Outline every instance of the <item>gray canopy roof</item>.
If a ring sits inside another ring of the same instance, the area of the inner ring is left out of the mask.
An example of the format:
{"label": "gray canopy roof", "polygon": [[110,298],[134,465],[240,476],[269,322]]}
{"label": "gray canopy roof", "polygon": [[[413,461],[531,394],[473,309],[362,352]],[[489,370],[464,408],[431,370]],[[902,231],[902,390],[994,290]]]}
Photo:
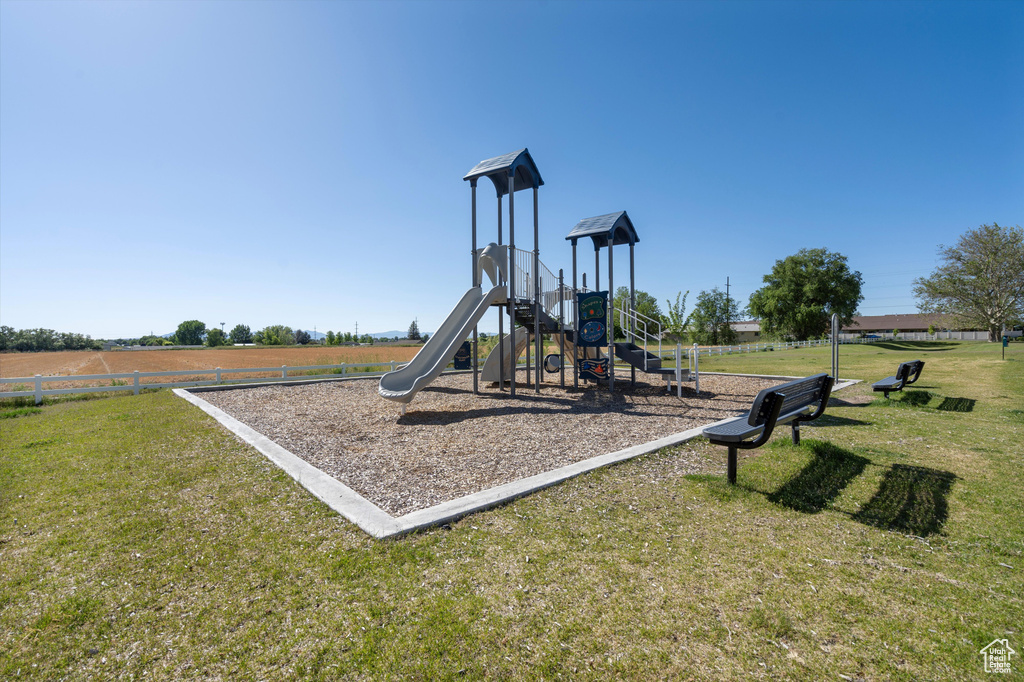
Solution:
{"label": "gray canopy roof", "polygon": [[566,238],[574,243],[581,238],[590,237],[593,241],[596,250],[609,245],[630,244],[638,243],[639,239],[626,211],[621,211],[593,217],[582,220],[574,227]]}
{"label": "gray canopy roof", "polygon": [[514,190],[518,191],[528,188],[535,188],[544,184],[539,172],[527,148],[514,152],[482,161],[464,176],[464,180],[473,180],[482,176],[487,177],[492,181],[499,197],[509,193],[509,173],[514,172],[515,181]]}

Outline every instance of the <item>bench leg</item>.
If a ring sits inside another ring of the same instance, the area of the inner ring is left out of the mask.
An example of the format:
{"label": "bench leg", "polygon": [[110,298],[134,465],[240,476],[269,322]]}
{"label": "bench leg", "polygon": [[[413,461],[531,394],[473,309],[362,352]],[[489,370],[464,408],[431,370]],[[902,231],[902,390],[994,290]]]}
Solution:
{"label": "bench leg", "polygon": [[799,445],[800,441],[800,429],[799,422],[794,422],[792,425],[792,440],[794,445]]}
{"label": "bench leg", "polygon": [[728,463],[727,467],[728,483],[735,485],[736,483],[737,469],[737,448],[733,446],[728,446]]}

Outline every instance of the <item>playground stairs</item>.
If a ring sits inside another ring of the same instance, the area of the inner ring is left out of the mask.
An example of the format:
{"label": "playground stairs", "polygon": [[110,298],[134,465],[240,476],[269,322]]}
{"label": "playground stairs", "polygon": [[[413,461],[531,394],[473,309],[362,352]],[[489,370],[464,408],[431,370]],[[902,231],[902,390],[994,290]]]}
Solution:
{"label": "playground stairs", "polygon": [[[532,302],[521,300],[515,304],[515,317],[516,323],[528,328],[533,331],[536,319],[535,312],[537,312]],[[542,307],[539,311],[539,320],[542,333],[557,333],[560,329],[558,320],[549,315]]]}
{"label": "playground stairs", "polygon": [[633,367],[648,374],[657,374],[662,375],[675,373],[675,368],[664,368],[660,357],[630,342],[619,342],[614,344],[615,356],[629,364]]}

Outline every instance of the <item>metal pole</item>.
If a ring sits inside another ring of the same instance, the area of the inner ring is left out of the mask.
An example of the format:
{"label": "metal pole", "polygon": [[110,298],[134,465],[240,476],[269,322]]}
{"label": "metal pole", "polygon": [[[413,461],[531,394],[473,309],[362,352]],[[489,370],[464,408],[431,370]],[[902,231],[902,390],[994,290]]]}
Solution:
{"label": "metal pole", "polygon": [[599,260],[599,247],[595,245],[595,264],[594,287],[594,291],[600,291]]}
{"label": "metal pole", "polygon": [[[615,362],[614,347],[614,316],[611,309],[614,306],[610,305],[608,310],[609,318],[608,334],[609,334],[608,344],[609,370],[609,387],[610,391],[614,391],[614,366]],[[613,239],[608,242],[608,268],[609,304],[612,304],[614,292],[613,283]]]}
{"label": "metal pole", "polygon": [[681,368],[682,352],[681,344],[677,343],[676,348],[676,369],[677,391],[677,397],[681,398],[681,392],[682,370]]}
{"label": "metal pole", "polygon": [[510,302],[509,308],[510,320],[511,351],[510,374],[510,396],[514,397],[516,393],[516,352],[515,333],[516,280],[515,263],[514,207],[515,175],[514,169],[509,172],[508,183],[509,181],[508,195],[509,227],[510,232],[509,251]]}
{"label": "metal pole", "polygon": [[564,370],[565,356],[564,295],[564,271],[560,268],[559,273],[558,287],[559,295],[559,319],[560,341],[560,388],[565,389],[565,374]]}
{"label": "metal pole", "polygon": [[536,185],[533,189],[534,211],[534,304],[535,311],[534,322],[536,353],[536,376],[535,391],[540,394],[540,385],[542,377],[542,340],[540,332],[540,316],[541,302],[539,258],[539,189]]}
{"label": "metal pole", "polygon": [[[499,368],[499,391],[503,391],[505,387],[504,352],[505,342],[503,327],[504,314],[500,306],[498,309],[498,330],[499,346],[498,350]],[[503,243],[502,216],[502,195],[498,193],[497,210],[498,243],[500,247]],[[506,291],[506,306],[508,302],[508,284],[507,279],[503,281]],[[499,280],[503,279],[502,278],[499,267]]]}
{"label": "metal pole", "polygon": [[574,388],[578,388],[578,370],[579,348],[579,318],[577,306],[577,298],[578,294],[577,285],[577,242],[574,238],[572,241],[572,300],[571,305],[574,306],[573,312],[574,326],[573,334],[574,354]]}
{"label": "metal pole", "polygon": [[[472,278],[473,286],[476,287],[482,284],[478,281],[479,257],[477,251],[477,198],[476,194],[477,184],[477,179],[473,178],[470,182],[471,187],[472,237]],[[478,325],[474,325],[472,346],[473,390],[474,394],[479,394],[478,378],[479,371],[478,352]]]}
{"label": "metal pole", "polygon": [[695,390],[698,395],[700,391],[699,384],[699,347],[696,341],[693,345],[694,353],[694,366],[695,386]]}
{"label": "metal pole", "polygon": [[[630,304],[631,312],[635,312],[636,308],[634,267],[634,243],[631,241],[629,245],[630,267]],[[629,329],[633,342],[636,342],[635,330],[636,318],[631,315],[629,321]],[[636,372],[636,368],[631,366],[631,384],[635,386]],[[647,351],[645,343],[644,347],[645,369],[647,369],[646,353]]]}
{"label": "metal pole", "polygon": [[838,314],[834,312],[831,319],[832,335],[832,375],[835,380],[838,381],[838,369],[839,360],[838,337]]}

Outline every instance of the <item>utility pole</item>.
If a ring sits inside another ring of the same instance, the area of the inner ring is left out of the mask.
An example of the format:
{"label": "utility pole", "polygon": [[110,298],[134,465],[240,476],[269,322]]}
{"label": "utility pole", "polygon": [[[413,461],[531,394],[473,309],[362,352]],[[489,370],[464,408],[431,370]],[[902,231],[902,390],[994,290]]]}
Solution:
{"label": "utility pole", "polygon": [[[727,275],[727,281],[726,314],[726,329],[731,332],[730,305],[730,279]],[[726,332],[725,337],[727,338],[731,338],[731,335]]]}

